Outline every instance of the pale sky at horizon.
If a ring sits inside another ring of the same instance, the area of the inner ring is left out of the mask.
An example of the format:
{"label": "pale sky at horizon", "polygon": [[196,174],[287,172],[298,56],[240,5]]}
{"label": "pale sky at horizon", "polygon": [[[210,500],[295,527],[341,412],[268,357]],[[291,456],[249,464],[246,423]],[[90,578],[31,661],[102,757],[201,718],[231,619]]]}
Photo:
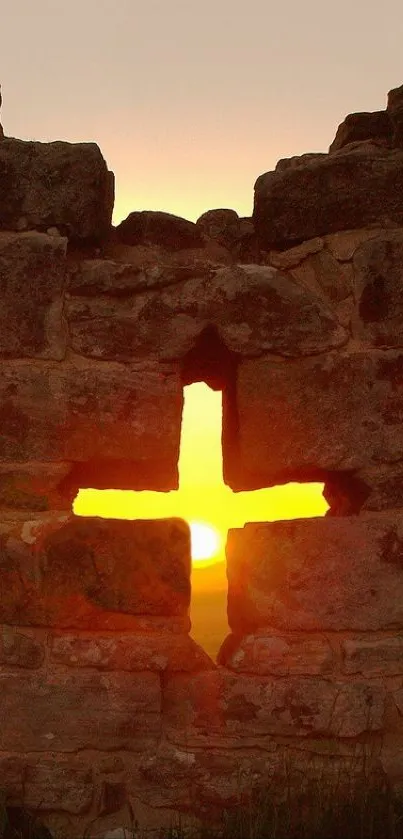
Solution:
{"label": "pale sky at horizon", "polygon": [[381,4],[342,0],[335,5],[312,0],[274,4],[266,0],[204,0],[203,4],[194,0],[70,0],[0,0],[0,79],[3,95],[1,119],[6,135],[45,141],[97,142],[116,178],[115,223],[134,210],[163,210],[194,220],[207,209],[230,206],[242,216],[252,213],[254,181],[262,173],[273,168],[279,158],[312,151],[327,151],[339,124],[348,112],[384,109],[388,90],[403,83],[403,15],[401,0],[386,0]]}

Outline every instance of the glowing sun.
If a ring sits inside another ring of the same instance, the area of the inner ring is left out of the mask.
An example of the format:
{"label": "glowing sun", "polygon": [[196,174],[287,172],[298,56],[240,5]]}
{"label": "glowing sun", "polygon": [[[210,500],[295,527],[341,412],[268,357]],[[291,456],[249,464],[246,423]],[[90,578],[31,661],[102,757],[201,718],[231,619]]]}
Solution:
{"label": "glowing sun", "polygon": [[212,527],[204,523],[196,521],[190,521],[191,541],[191,552],[193,561],[205,560],[209,559],[219,552],[220,545],[220,537],[217,531]]}

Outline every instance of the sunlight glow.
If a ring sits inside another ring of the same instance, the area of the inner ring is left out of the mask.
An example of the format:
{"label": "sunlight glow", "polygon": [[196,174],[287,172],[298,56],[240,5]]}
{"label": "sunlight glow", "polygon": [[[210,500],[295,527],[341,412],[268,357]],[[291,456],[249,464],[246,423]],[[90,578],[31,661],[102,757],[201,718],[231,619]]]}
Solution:
{"label": "sunlight glow", "polygon": [[[228,529],[242,527],[248,522],[323,516],[328,508],[322,493],[323,485],[318,483],[301,484],[295,483],[256,491],[235,493],[223,483],[222,470],[221,427],[222,421],[222,392],[211,390],[205,383],[197,383],[184,388],[185,405],[183,414],[179,466],[179,490],[170,492],[102,490],[82,489],[79,493],[73,505],[74,514],[81,516],[95,516],[124,519],[154,519],[180,516],[188,522],[203,522],[219,534],[219,543],[214,554],[210,554],[210,562],[223,560],[224,546]],[[192,551],[193,559],[198,559]]]}
{"label": "sunlight glow", "polygon": [[190,521],[191,541],[191,547],[192,557],[194,561],[204,561],[212,558],[218,553],[220,545],[220,537],[218,532],[212,527],[205,523],[194,521]]}

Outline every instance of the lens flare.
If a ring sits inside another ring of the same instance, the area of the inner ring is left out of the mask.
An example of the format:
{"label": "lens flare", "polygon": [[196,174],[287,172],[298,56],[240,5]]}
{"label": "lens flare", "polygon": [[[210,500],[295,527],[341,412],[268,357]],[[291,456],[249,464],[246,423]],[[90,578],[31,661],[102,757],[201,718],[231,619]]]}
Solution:
{"label": "lens flare", "polygon": [[191,541],[191,546],[192,560],[199,561],[210,559],[219,552],[220,546],[220,537],[218,532],[212,527],[204,523],[196,521],[190,521]]}

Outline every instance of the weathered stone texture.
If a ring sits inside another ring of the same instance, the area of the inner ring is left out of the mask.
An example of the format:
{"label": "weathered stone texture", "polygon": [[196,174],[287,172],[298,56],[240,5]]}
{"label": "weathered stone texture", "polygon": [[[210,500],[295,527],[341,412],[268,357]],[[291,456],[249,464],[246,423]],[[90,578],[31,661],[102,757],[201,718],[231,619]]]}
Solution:
{"label": "weathered stone texture", "polygon": [[232,631],[238,634],[249,633],[260,627],[291,631],[336,630],[378,631],[403,628],[403,578],[401,570],[403,551],[403,517],[399,515],[366,515],[360,517],[305,519],[246,525],[243,529],[229,531],[227,543],[228,578],[228,619]]}
{"label": "weathered stone texture", "polygon": [[139,752],[153,745],[160,734],[161,687],[158,674],[149,672],[135,674],[122,673],[74,672],[45,674],[11,671],[1,671],[0,678],[3,718],[0,733],[0,750],[11,752],[72,752],[86,748],[100,750],[126,749]]}
{"label": "weathered stone texture", "polygon": [[45,655],[45,646],[44,641],[34,637],[25,630],[17,630],[15,627],[3,625],[0,630],[0,666],[16,666],[31,669],[39,668],[43,663]]}
{"label": "weathered stone texture", "polygon": [[[225,406],[223,448],[225,481],[236,490],[254,489],[294,480],[319,480],[326,470],[349,471],[367,468],[373,465],[401,460],[403,456],[403,436],[401,432],[403,417],[403,355],[396,352],[358,352],[328,354],[319,358],[280,363],[272,358],[245,360],[238,368],[235,397],[228,398]],[[231,426],[231,415],[236,411],[237,427]]]}
{"label": "weathered stone texture", "polygon": [[391,119],[387,111],[379,111],[375,112],[364,112],[349,114],[339,126],[335,138],[329,148],[330,153],[334,152],[353,142],[368,140],[375,140],[383,145],[388,146],[392,144],[392,139],[393,131]]}
{"label": "weathered stone texture", "polygon": [[329,233],[373,225],[380,226],[403,225],[403,153],[399,150],[390,151],[370,144],[360,143],[356,148],[350,147],[332,154],[301,161],[300,165],[261,175],[256,182],[253,220],[258,237],[265,248],[286,248],[312,238]]}
{"label": "weathered stone texture", "polygon": [[354,290],[356,301],[356,309],[354,321],[355,333],[377,347],[403,347],[403,231],[386,232],[360,246],[355,253],[353,262],[354,270]]}
{"label": "weathered stone texture", "polygon": [[[0,366],[0,460],[5,461],[101,461],[91,478],[93,487],[116,488],[103,473],[109,461],[126,461],[126,472],[130,473],[132,489],[150,488],[164,490],[176,488],[178,479],[177,464],[179,452],[180,424],[183,399],[179,377],[174,371],[145,363],[142,367],[114,365],[101,367],[66,362],[62,364],[33,364],[28,362],[15,365],[8,363]],[[88,486],[82,473],[81,487]]]}
{"label": "weathered stone texture", "polygon": [[13,358],[36,357],[59,359],[64,357],[66,345],[66,333],[62,315],[65,272],[67,239],[34,232],[28,233],[0,233],[0,358]]}
{"label": "weathered stone texture", "polygon": [[116,236],[123,243],[132,246],[143,244],[154,244],[159,245],[170,251],[175,251],[181,249],[203,247],[204,241],[200,229],[193,223],[185,219],[172,214],[160,211],[142,211],[131,213],[125,220],[120,223],[116,229]]}
{"label": "weathered stone texture", "polygon": [[1,525],[0,580],[0,619],[4,624],[91,628],[114,627],[114,614],[187,617],[190,598],[190,530],[181,519],[149,521],[125,521],[53,516],[25,522],[6,522]]}
{"label": "weathered stone texture", "polygon": [[347,341],[348,336],[327,303],[309,289],[298,284],[293,277],[267,266],[243,265],[231,267],[210,268],[205,275],[154,293],[114,298],[111,293],[99,295],[91,299],[81,296],[71,296],[66,307],[71,346],[79,354],[94,358],[127,361],[155,356],[167,360],[180,359],[193,348],[197,338],[206,327],[214,326],[226,347],[235,353],[246,355],[258,355],[265,351],[287,356],[310,355],[341,345]]}
{"label": "weathered stone texture", "polygon": [[8,464],[0,463],[0,509],[4,511],[24,511],[39,512],[63,510],[70,512],[77,490],[76,488],[68,486],[68,478],[71,471],[71,463],[12,463]]}
{"label": "weathered stone texture", "polygon": [[383,730],[386,692],[380,681],[370,684],[366,681],[347,682],[300,676],[279,679],[235,674],[220,669],[188,677],[174,675],[167,680],[164,692],[164,718],[169,740],[177,745],[187,743],[189,748],[205,745],[227,746],[256,745],[264,749],[266,736],[270,750],[271,738],[285,736],[333,735],[340,737],[355,737],[366,732]]}
{"label": "weathered stone texture", "polygon": [[214,669],[214,664],[207,654],[189,636],[162,632],[127,634],[119,637],[115,634],[107,636],[88,634],[73,635],[69,634],[55,635],[51,642],[51,660],[58,664],[74,667],[92,667],[100,670],[143,671],[151,670],[156,672],[175,671],[190,672],[196,670]]}
{"label": "weathered stone texture", "polygon": [[86,813],[90,808],[93,800],[94,788],[92,770],[90,764],[78,758],[63,759],[59,756],[42,759],[26,767],[24,775],[24,805],[35,810],[54,810],[77,814]]}
{"label": "weathered stone texture", "polygon": [[56,226],[62,234],[74,240],[101,240],[110,231],[114,197],[114,181],[112,173],[108,172],[106,164],[97,145],[93,143],[70,144],[64,142],[42,143],[5,138],[0,144],[0,193],[1,199],[0,228],[12,230],[34,229],[45,230]]}
{"label": "weathered stone texture", "polygon": [[342,643],[343,669],[346,674],[361,674],[366,677],[381,676],[403,676],[403,634],[395,635],[376,635],[371,633],[366,636],[358,636],[346,639]]}
{"label": "weathered stone texture", "polygon": [[237,673],[245,673],[261,675],[286,676],[293,675],[319,675],[331,672],[335,664],[333,651],[329,642],[326,638],[320,635],[304,636],[293,634],[275,634],[264,630],[240,637],[231,634],[224,642],[219,652],[218,663]]}

